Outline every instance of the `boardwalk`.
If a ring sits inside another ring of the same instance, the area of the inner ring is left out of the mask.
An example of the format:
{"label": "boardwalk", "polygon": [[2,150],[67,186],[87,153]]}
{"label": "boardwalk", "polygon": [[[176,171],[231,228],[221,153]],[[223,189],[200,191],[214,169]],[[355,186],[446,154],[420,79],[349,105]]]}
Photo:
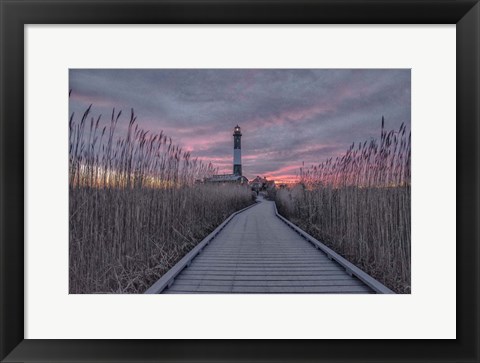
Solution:
{"label": "boardwalk", "polygon": [[329,259],[326,254],[320,251],[295,232],[276,216],[273,202],[263,200],[249,209],[233,217],[225,227],[199,255],[192,260],[190,266],[182,270],[163,293],[350,293],[373,293],[372,289],[355,277],[350,276],[338,263]]}

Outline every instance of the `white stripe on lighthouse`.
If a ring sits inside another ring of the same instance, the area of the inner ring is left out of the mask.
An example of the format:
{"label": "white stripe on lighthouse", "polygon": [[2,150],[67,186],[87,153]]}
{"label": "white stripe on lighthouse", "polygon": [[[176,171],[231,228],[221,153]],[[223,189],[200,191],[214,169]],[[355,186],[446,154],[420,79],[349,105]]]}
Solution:
{"label": "white stripe on lighthouse", "polygon": [[234,149],[234,165],[241,165],[241,149]]}

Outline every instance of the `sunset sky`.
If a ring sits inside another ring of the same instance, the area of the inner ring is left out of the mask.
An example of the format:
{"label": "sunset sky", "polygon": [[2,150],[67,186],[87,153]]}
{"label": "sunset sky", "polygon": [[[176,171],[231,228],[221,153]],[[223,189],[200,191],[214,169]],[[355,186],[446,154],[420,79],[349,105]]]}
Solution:
{"label": "sunset sky", "polygon": [[214,164],[223,173],[232,173],[233,153],[233,127],[238,124],[242,130],[242,173],[251,180],[257,175],[280,181],[292,180],[304,161],[306,166],[320,163],[329,157],[340,155],[353,143],[377,138],[380,132],[382,114],[387,129],[398,129],[402,121],[410,126],[411,110],[411,82],[409,69],[391,70],[320,70],[240,69],[236,70],[206,69],[177,70],[173,69],[90,70],[70,69],[70,113],[74,111],[78,118],[91,103],[93,115],[102,114],[102,122],[108,122],[112,109],[123,110],[120,131],[126,128],[130,108],[134,108],[140,126],[153,132],[163,131],[185,150],[192,151],[192,156]]}

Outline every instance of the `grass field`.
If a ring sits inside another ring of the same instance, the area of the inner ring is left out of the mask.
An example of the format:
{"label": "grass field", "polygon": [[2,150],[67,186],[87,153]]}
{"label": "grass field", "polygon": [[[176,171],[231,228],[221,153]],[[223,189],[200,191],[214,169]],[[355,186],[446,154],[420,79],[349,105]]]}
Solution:
{"label": "grass field", "polygon": [[411,211],[410,159],[411,155],[410,133],[403,124],[397,131],[385,131],[383,119],[379,140],[366,141],[357,145],[352,144],[343,156],[328,160],[318,165],[300,170],[300,183],[294,187],[277,190],[275,198],[280,213],[326,244],[371,275],[398,293],[409,293],[411,289]]}
{"label": "grass field", "polygon": [[72,114],[69,125],[69,286],[69,293],[142,293],[230,214],[252,203],[251,194],[248,188],[238,185],[217,186],[197,182],[216,173],[213,166],[199,161],[173,143],[171,139],[162,133],[151,133],[139,127],[132,109],[126,132],[119,132],[119,121],[122,115],[114,110],[108,123],[104,127],[100,116],[93,118],[91,107],[78,120]]}

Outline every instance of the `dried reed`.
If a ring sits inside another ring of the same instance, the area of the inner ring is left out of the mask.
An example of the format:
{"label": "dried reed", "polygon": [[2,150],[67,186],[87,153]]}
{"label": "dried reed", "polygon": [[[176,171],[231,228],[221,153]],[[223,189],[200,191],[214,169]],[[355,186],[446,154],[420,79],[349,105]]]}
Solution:
{"label": "dried reed", "polygon": [[335,159],[331,158],[316,166],[300,169],[299,184],[290,189],[279,189],[276,194],[276,201],[280,212],[304,229],[397,292],[402,293],[410,293],[411,216],[410,210],[411,186],[410,182],[411,174],[410,160],[411,154],[411,135],[404,124],[396,131],[385,131],[383,117],[379,142],[373,139],[350,147],[344,155]]}
{"label": "dried reed", "polygon": [[184,151],[162,132],[153,134],[139,127],[132,109],[125,136],[118,136],[119,120],[122,113],[113,111],[109,123],[101,127],[101,116],[92,117],[91,105],[77,122],[71,114],[69,127],[69,293],[142,293],[230,214],[252,203],[250,191],[246,188],[238,185],[218,186],[196,182],[214,174],[216,170],[213,166],[191,157],[190,153]]}

